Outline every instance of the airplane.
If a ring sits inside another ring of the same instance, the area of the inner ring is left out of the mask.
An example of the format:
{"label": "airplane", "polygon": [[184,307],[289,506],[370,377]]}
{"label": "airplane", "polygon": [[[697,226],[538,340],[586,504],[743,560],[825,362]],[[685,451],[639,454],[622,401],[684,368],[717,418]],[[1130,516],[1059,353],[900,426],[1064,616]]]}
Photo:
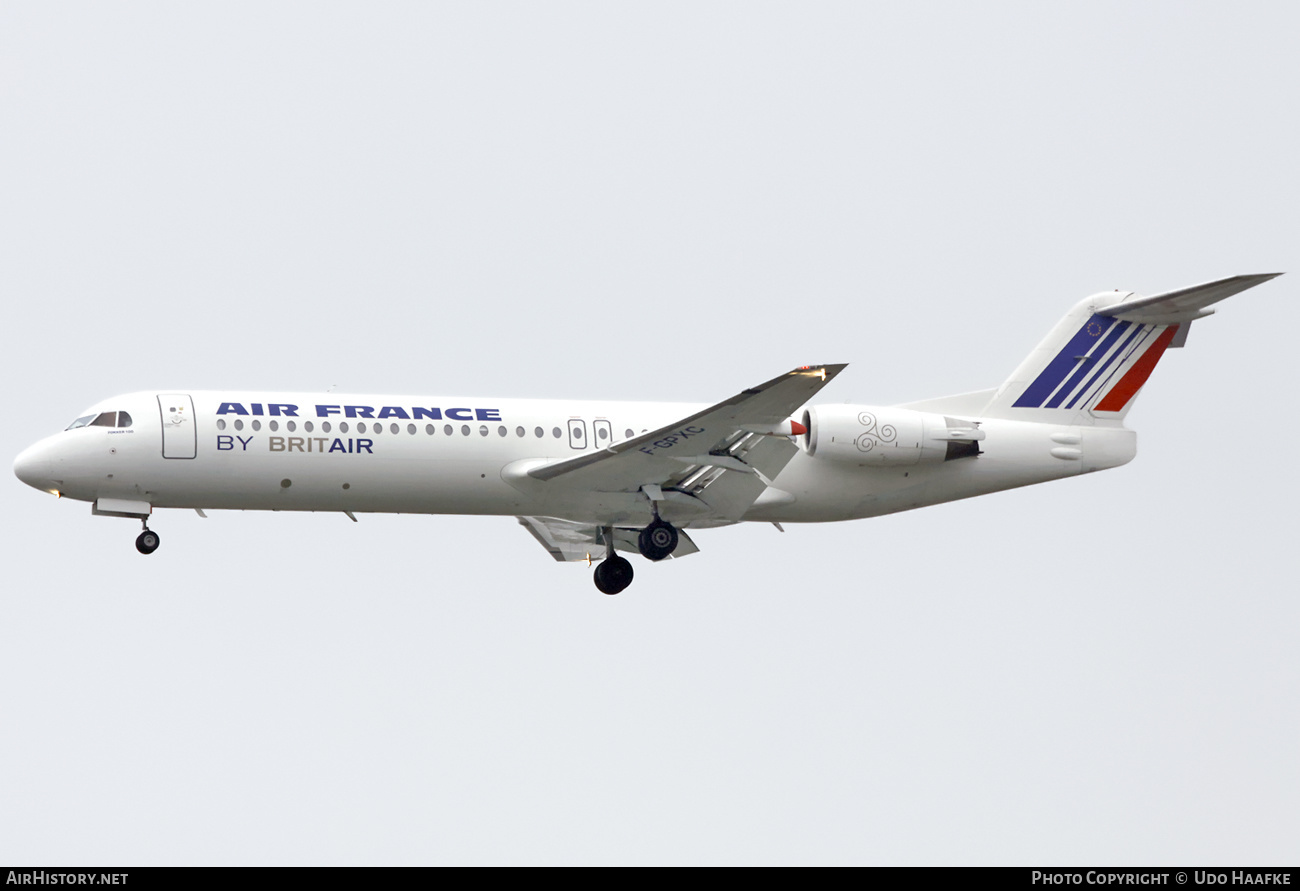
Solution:
{"label": "airplane", "polygon": [[1192,322],[1215,312],[1209,306],[1281,274],[1241,275],[1147,297],[1130,292],[1103,292],[1077,303],[999,387],[899,405],[808,404],[846,365],[801,366],[712,405],[656,403],[177,390],[139,392],[103,400],[80,414],[65,430],[29,446],[14,461],[15,476],[32,487],[91,504],[93,515],[141,520],[137,551],[151,555],[161,540],[147,524],[155,509],[337,511],[355,522],[360,512],[513,515],[556,561],[595,561],[594,584],[604,594],[620,593],[633,581],[633,566],[620,552],[638,553],[653,562],[698,552],[690,533],[745,522],[812,523],[873,517],[1125,465],[1136,455],[1136,436],[1122,421],[1166,349],[1184,346]]}

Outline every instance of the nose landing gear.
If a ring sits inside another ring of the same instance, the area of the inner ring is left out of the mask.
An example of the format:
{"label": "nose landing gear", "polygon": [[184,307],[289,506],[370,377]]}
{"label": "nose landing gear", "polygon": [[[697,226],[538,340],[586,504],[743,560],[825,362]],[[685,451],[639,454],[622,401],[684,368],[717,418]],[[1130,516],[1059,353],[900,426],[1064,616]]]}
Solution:
{"label": "nose landing gear", "polygon": [[159,546],[160,542],[160,538],[157,533],[148,529],[147,522],[142,522],[143,530],[137,538],[135,542],[135,546],[140,553],[145,555],[152,554]]}

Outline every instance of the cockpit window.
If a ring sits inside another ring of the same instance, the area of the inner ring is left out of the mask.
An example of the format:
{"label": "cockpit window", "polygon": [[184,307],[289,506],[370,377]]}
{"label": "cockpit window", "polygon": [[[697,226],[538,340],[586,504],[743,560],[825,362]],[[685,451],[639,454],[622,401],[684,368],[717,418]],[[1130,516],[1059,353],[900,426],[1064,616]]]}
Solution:
{"label": "cockpit window", "polygon": [[125,428],[132,426],[133,420],[128,412],[119,412],[109,411],[96,414],[90,414],[77,418],[64,430],[70,430],[89,426]]}

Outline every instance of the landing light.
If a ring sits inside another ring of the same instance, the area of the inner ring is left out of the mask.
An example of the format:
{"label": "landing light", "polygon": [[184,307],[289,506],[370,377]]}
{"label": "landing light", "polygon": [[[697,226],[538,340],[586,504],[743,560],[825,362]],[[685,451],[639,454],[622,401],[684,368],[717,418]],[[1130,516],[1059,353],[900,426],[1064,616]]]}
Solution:
{"label": "landing light", "polygon": [[61,498],[61,492],[56,489],[46,490],[51,494],[53,494],[57,498]]}

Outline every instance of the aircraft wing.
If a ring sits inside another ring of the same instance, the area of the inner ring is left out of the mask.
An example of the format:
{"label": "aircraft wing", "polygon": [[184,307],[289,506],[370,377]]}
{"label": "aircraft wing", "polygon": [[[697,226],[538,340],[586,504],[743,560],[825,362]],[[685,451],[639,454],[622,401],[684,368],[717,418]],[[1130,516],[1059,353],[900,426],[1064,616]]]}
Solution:
{"label": "aircraft wing", "polygon": [[[601,560],[604,556],[606,547],[601,527],[591,524],[584,524],[551,517],[517,517],[520,524],[525,527],[552,556],[556,561],[565,562]],[[614,528],[614,549],[638,554],[637,538],[639,530]],[[671,557],[676,558],[699,552],[698,548],[685,532],[679,530],[679,543]]]}
{"label": "aircraft wing", "polygon": [[536,479],[598,492],[635,492],[652,486],[669,491],[663,500],[680,504],[687,500],[698,514],[738,520],[798,450],[787,436],[777,435],[785,421],[847,366],[841,364],[800,367],[669,425],[585,455],[536,467],[527,472]]}

